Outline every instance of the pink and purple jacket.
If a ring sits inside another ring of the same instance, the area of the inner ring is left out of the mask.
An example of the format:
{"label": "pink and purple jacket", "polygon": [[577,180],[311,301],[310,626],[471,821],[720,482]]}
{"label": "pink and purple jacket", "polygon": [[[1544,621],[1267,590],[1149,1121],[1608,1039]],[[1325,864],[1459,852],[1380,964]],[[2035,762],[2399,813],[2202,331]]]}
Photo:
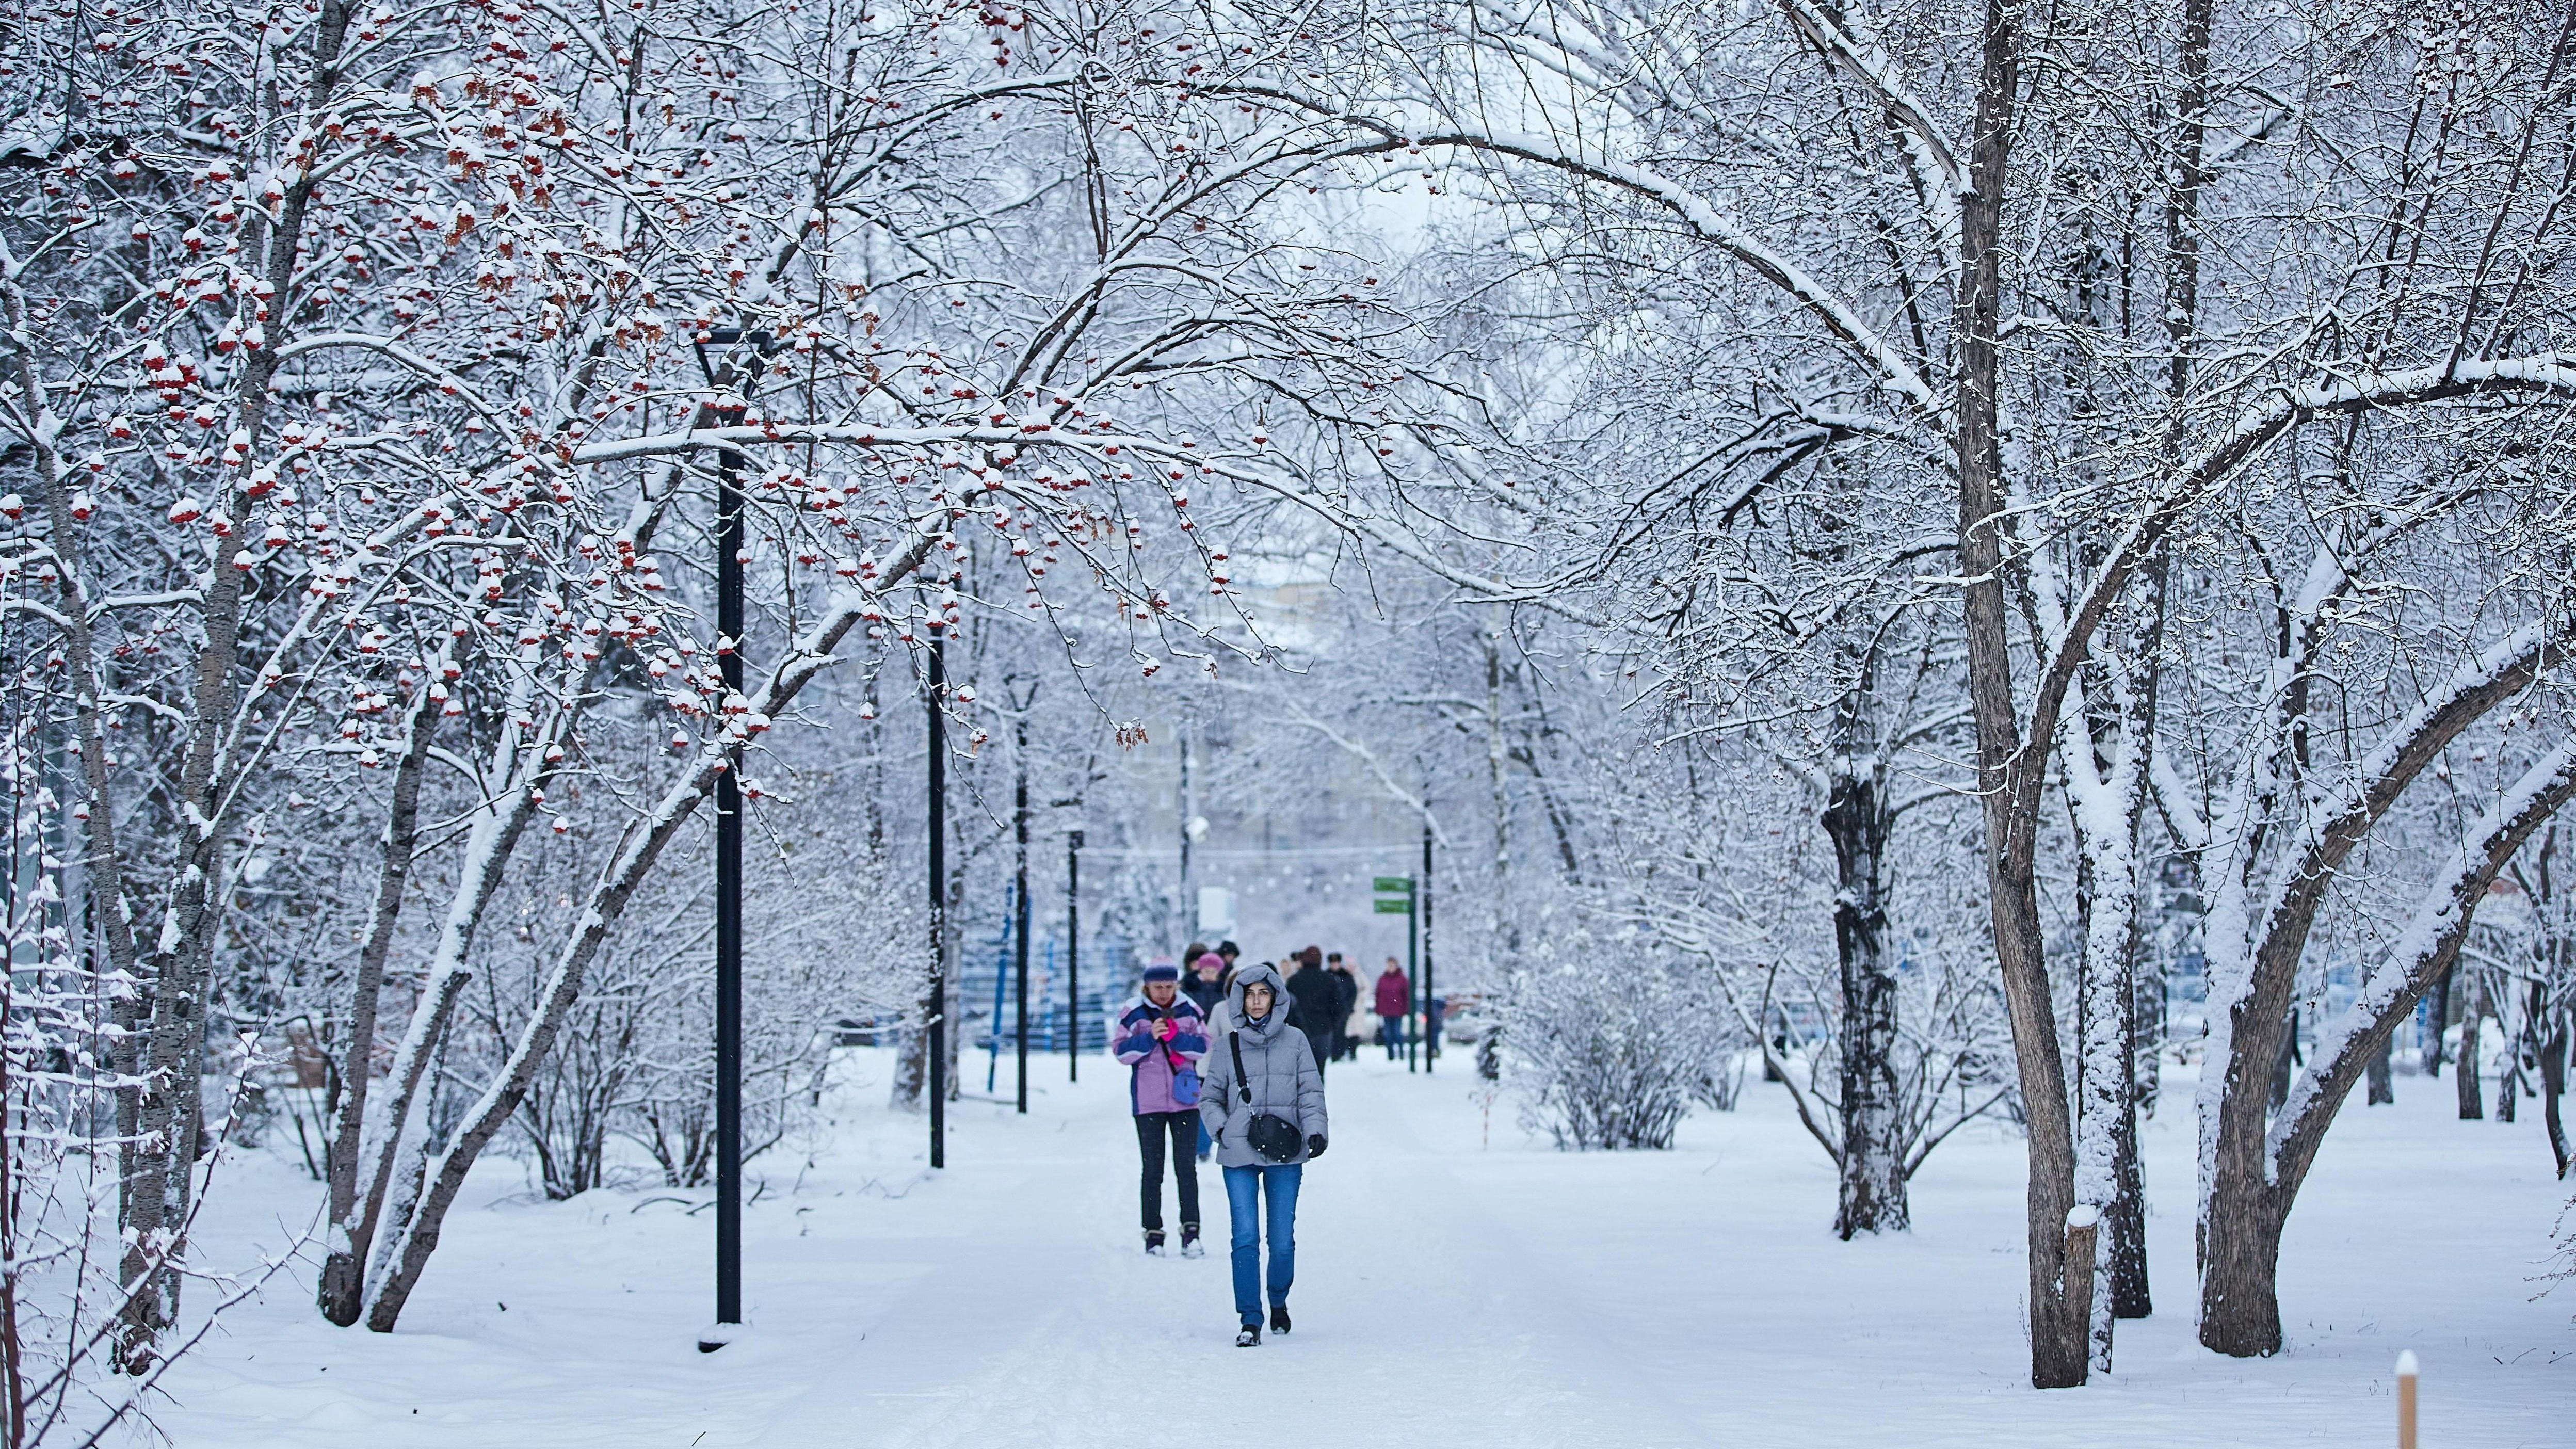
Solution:
{"label": "pink and purple jacket", "polygon": [[[1158,1008],[1139,994],[1119,1013],[1113,1037],[1113,1050],[1117,1060],[1131,1067],[1131,1111],[1137,1115],[1196,1110],[1197,1065],[1209,1047],[1203,1016],[1187,995],[1177,994],[1170,1008]],[[1167,1041],[1156,1038],[1156,1025],[1168,1013],[1176,1030]],[[1175,1079],[1185,1075],[1189,1101],[1181,1102]]]}

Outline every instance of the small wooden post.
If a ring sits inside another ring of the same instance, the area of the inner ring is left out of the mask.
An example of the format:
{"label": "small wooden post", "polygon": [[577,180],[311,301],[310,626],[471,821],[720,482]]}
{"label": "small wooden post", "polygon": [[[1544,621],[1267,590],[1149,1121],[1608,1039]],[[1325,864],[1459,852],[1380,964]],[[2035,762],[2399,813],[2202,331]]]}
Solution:
{"label": "small wooden post", "polygon": [[2418,1378],[2419,1368],[2416,1354],[2411,1350],[2402,1351],[2396,1363],[2397,1389],[2398,1449],[2417,1449]]}

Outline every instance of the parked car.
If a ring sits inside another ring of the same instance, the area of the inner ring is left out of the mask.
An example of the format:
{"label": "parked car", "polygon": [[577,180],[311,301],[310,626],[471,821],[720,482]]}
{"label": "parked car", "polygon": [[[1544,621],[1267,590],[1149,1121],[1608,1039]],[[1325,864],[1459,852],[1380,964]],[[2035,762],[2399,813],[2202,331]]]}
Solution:
{"label": "parked car", "polygon": [[1481,993],[1458,993],[1446,995],[1446,1008],[1442,1021],[1444,1040],[1454,1044],[1471,1045],[1482,1039],[1496,1024],[1492,1003]]}

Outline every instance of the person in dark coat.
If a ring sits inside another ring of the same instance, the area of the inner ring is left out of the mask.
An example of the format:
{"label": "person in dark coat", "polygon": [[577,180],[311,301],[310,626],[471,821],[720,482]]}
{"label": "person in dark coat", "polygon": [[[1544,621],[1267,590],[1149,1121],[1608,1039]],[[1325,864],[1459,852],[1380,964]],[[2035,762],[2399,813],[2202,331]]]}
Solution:
{"label": "person in dark coat", "polygon": [[[1197,1008],[1202,1019],[1212,1024],[1226,995],[1226,959],[1213,952],[1204,952],[1183,964],[1185,973],[1181,983],[1181,991]],[[1201,1163],[1209,1160],[1212,1150],[1212,1140],[1203,1124],[1197,1131],[1196,1157]]]}
{"label": "person in dark coat", "polygon": [[1341,1060],[1356,1055],[1357,1039],[1349,1030],[1349,1021],[1360,995],[1360,986],[1355,974],[1340,952],[1332,952],[1326,956],[1326,970],[1340,988],[1340,997],[1332,1034],[1333,1060]]}
{"label": "person in dark coat", "polygon": [[1226,966],[1224,958],[1213,952],[1203,952],[1193,958],[1186,958],[1180,963],[1184,972],[1180,989],[1197,1006],[1202,1017],[1212,1020],[1217,1004],[1224,999],[1226,992],[1224,977]]}
{"label": "person in dark coat", "polygon": [[1176,1182],[1184,1256],[1199,1257],[1200,1214],[1192,1142],[1199,1126],[1200,1064],[1210,1045],[1204,1020],[1195,1003],[1178,993],[1178,969],[1160,960],[1145,968],[1141,992],[1120,1012],[1112,1048],[1117,1059],[1131,1068],[1131,1106],[1140,1145],[1142,1222],[1146,1253],[1161,1255],[1166,1240],[1160,1200],[1167,1138]]}
{"label": "person in dark coat", "polygon": [[1319,1068],[1330,1056],[1336,1023],[1343,1018],[1341,988],[1332,976],[1323,970],[1321,948],[1309,945],[1293,958],[1298,964],[1285,986],[1294,999],[1288,1023],[1310,1039]]}
{"label": "person in dark coat", "polygon": [[[1305,1164],[1326,1152],[1329,1133],[1322,1073],[1307,1036],[1290,1025],[1277,971],[1266,965],[1249,965],[1240,970],[1226,1005],[1233,1027],[1211,1042],[1199,1112],[1217,1141],[1230,1210],[1233,1290],[1240,1328],[1236,1343],[1241,1347],[1258,1346],[1261,1336],[1262,1246],[1266,1235],[1269,1257],[1267,1281],[1270,1332],[1286,1334],[1291,1327],[1286,1301],[1295,1276],[1294,1218]],[[1284,1155],[1266,1155],[1254,1147],[1256,1118],[1283,1118],[1295,1135]]]}

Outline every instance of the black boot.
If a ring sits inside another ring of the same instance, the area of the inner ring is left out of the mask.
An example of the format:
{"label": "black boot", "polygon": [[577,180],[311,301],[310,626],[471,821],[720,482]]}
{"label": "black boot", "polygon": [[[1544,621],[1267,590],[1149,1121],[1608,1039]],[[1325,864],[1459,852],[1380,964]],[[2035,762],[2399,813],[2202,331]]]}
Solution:
{"label": "black boot", "polygon": [[1235,1343],[1238,1348],[1246,1348],[1258,1346],[1261,1338],[1261,1326],[1256,1322],[1241,1325]]}
{"label": "black boot", "polygon": [[1197,1258],[1203,1256],[1200,1240],[1198,1225],[1185,1223],[1182,1227],[1181,1254],[1186,1258]]}
{"label": "black boot", "polygon": [[1166,1235],[1162,1229],[1150,1229],[1145,1231],[1145,1241],[1144,1250],[1148,1255],[1163,1256]]}
{"label": "black boot", "polygon": [[1291,1331],[1290,1317],[1284,1305],[1274,1305],[1270,1312],[1270,1329],[1274,1334],[1285,1335]]}

